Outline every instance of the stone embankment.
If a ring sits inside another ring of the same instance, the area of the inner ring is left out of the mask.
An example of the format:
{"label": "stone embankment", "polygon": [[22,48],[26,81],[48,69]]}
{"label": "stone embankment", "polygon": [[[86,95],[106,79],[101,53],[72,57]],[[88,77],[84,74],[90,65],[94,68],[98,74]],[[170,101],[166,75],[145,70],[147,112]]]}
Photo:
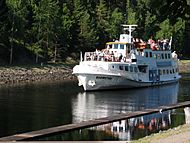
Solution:
{"label": "stone embankment", "polygon": [[60,80],[71,79],[75,78],[72,74],[72,68],[67,67],[63,66],[47,66],[43,67],[32,67],[26,68],[20,67],[2,68],[0,68],[0,85],[5,84],[10,84],[25,83],[33,82],[52,81],[56,81]]}

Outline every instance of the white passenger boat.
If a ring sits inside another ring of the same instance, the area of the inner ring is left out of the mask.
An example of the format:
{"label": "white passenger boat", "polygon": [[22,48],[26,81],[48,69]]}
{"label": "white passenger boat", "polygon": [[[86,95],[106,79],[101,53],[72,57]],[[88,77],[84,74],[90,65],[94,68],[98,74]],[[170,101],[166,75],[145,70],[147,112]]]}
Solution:
{"label": "white passenger boat", "polygon": [[[146,46],[145,43],[138,42],[138,43],[132,41],[131,33],[135,29],[136,25],[122,25],[130,32],[127,34],[121,34],[119,41],[110,42],[106,43],[106,49],[99,51],[97,50],[93,52],[85,52],[83,57],[81,53],[81,59],[80,63],[73,68],[73,72],[77,77],[79,82],[79,86],[83,86],[85,91],[96,90],[114,89],[125,88],[132,88],[153,86],[157,85],[161,85],[170,83],[177,82],[181,77],[178,72],[178,61],[176,53],[171,51],[171,40],[169,45],[165,45],[156,49],[151,49],[150,46]],[[137,46],[134,44],[138,44]]]}

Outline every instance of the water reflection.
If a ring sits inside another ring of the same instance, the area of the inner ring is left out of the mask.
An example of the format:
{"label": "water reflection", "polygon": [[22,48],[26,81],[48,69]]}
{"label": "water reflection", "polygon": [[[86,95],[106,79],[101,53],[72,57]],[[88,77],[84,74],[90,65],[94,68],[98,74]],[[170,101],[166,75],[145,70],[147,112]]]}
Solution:
{"label": "water reflection", "polygon": [[137,89],[125,90],[115,91],[93,92],[88,92],[78,93],[77,98],[73,99],[72,103],[73,122],[80,122],[86,120],[102,117],[105,117],[110,116],[115,114],[132,112],[133,111],[141,110],[149,108],[154,108],[159,106],[172,104],[177,103],[177,98],[179,85],[177,82],[176,84],[172,84],[165,86],[154,87]]}
{"label": "water reflection", "polygon": [[[180,82],[180,88],[178,95],[178,83],[165,86],[146,88],[126,90],[91,92],[81,92],[80,88],[77,85],[77,81],[68,81],[68,82],[37,84],[33,84],[8,88],[0,88],[0,137],[4,136],[36,130],[61,125],[73,123],[96,118],[109,116],[121,113],[127,113],[148,108],[154,108],[158,106],[171,104],[184,101],[189,98],[189,81]],[[165,122],[162,126],[167,126],[171,122],[170,118],[174,118],[175,122],[179,121],[182,125],[181,121],[184,120],[184,115],[179,118],[173,117],[173,113],[164,112],[163,114],[155,115],[150,115],[146,117],[134,119],[127,121],[123,121],[99,127],[95,130],[76,131],[75,133],[64,134],[64,139],[61,134],[60,139],[55,138],[55,140],[111,140],[133,139],[147,134],[150,130],[148,126],[151,120],[152,126],[152,131],[154,131],[156,127],[161,126],[159,121],[164,120]],[[154,120],[151,119],[156,117],[157,125]],[[185,89],[185,94],[181,89]],[[179,113],[183,113],[183,108]],[[144,124],[139,124],[142,120]],[[175,127],[180,124],[175,123]]]}
{"label": "water reflection", "polygon": [[128,120],[123,120],[108,124],[96,127],[93,128],[99,131],[100,130],[101,130],[112,133],[114,137],[116,137],[120,140],[126,140],[128,141],[141,138],[148,135],[152,133],[155,133],[161,130],[167,129],[170,127],[171,123],[171,111],[167,111],[167,112],[160,113],[143,116],[135,118],[127,119]]}
{"label": "water reflection", "polygon": [[[86,120],[97,118],[110,116],[121,113],[127,113],[141,110],[149,108],[155,108],[159,106],[172,104],[177,103],[177,100],[179,85],[178,83],[172,84],[166,86],[154,87],[138,89],[115,91],[93,92],[87,92],[79,93],[76,99],[72,102],[73,112],[73,122],[80,122]],[[145,136],[156,131],[168,128],[171,123],[171,111],[167,111],[165,112],[158,113],[135,118],[133,118],[112,123],[105,125],[94,127],[97,130],[103,130],[108,133],[111,134],[120,140],[129,140],[136,139]]]}

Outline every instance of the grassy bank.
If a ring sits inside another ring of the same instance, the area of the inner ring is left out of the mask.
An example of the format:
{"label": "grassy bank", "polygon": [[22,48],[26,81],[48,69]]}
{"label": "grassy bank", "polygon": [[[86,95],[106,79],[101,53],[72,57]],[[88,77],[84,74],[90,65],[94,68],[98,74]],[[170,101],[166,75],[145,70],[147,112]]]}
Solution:
{"label": "grassy bank", "polygon": [[190,73],[190,60],[179,60],[178,64],[179,62],[179,72],[182,73]]}
{"label": "grassy bank", "polygon": [[[171,142],[172,139],[176,140],[180,138],[182,139],[186,137],[188,132],[189,136],[190,134],[190,124],[184,124],[186,125],[182,125],[177,127],[173,129],[168,129],[170,130],[163,131],[159,133],[150,135],[150,136],[145,137],[135,141],[132,143],[151,143],[158,142],[162,143]],[[188,138],[185,142],[188,142],[189,143],[190,141]],[[190,136],[189,137],[190,139]]]}

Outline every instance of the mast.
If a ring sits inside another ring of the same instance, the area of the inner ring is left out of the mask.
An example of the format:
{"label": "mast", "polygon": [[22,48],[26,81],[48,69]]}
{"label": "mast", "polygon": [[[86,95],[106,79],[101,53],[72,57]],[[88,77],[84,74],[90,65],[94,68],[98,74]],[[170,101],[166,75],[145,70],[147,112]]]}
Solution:
{"label": "mast", "polygon": [[[129,36],[132,37],[132,33],[136,28],[135,27],[139,26],[137,25],[123,25],[125,24],[121,25],[122,26],[124,30],[128,30],[129,32]],[[132,42],[130,38],[130,44]]]}

